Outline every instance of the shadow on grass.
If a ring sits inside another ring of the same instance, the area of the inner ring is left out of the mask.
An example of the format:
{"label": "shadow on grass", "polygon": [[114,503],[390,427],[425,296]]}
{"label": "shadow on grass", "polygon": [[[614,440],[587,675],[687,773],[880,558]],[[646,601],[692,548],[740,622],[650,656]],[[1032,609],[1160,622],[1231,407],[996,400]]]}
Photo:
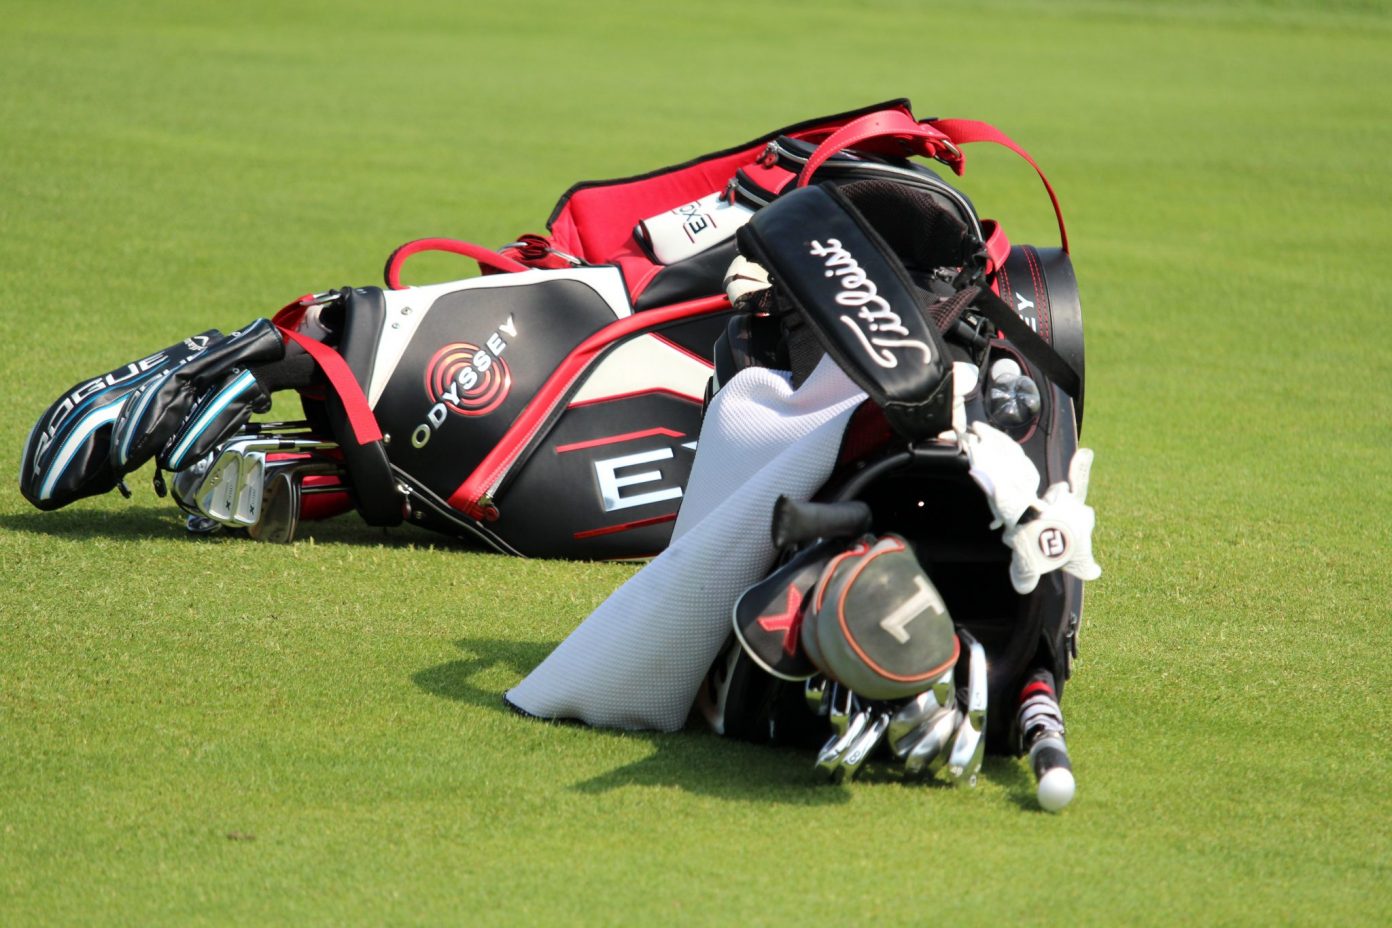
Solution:
{"label": "shadow on grass", "polygon": [[171,506],[143,506],[135,505],[117,511],[70,509],[48,512],[34,510],[0,515],[0,526],[13,531],[76,540],[107,538],[135,540],[176,537],[190,534],[184,531],[179,511]]}
{"label": "shadow on grass", "polygon": [[[201,543],[255,543],[241,531],[221,531],[207,535],[191,533],[184,528],[184,514],[172,502],[164,505],[132,505],[120,509],[84,510],[80,508],[46,512],[36,510],[0,514],[0,527],[23,533],[75,540],[90,540],[100,538],[132,540],[187,539]],[[369,527],[349,513],[335,519],[301,524],[296,542],[312,541],[316,544],[339,544],[378,547],[435,547],[463,552],[492,553],[489,549],[408,524],[389,529]]]}
{"label": "shadow on grass", "polygon": [[[694,726],[677,733],[627,732],[593,729],[597,737],[619,737],[643,741],[654,747],[650,756],[570,786],[577,792],[596,794],[631,786],[673,787],[723,800],[812,806],[845,803],[851,793],[819,783],[811,771],[811,758],[806,752],[760,746],[720,738]],[[430,694],[496,711],[511,713],[498,689],[479,685],[473,681],[485,671],[494,679],[502,668],[512,677],[520,677],[537,666],[556,647],[553,643],[490,639],[461,639],[454,643],[469,656],[417,672],[411,678],[418,687]],[[574,721],[542,722],[537,724],[583,725]]]}

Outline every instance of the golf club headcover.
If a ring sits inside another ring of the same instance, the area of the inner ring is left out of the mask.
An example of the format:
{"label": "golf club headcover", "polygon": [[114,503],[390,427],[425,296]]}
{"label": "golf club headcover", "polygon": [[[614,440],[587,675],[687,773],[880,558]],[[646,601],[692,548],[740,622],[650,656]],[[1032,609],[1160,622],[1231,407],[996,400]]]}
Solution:
{"label": "golf club headcover", "polygon": [[213,328],[91,379],[85,379],[66,390],[39,418],[30,433],[23,450],[19,479],[20,490],[26,499],[41,510],[55,510],[79,499],[108,492],[115,488],[124,471],[115,468],[110,458],[113,426],[134,393],[200,356],[224,336]]}
{"label": "golf club headcover", "polygon": [[285,352],[284,339],[269,320],[262,318],[212,343],[206,350],[141,385],[125,403],[112,432],[111,465],[118,474],[130,473],[154,456],[161,467],[175,472],[194,462],[227,439],[256,412],[269,410],[271,389],[261,383],[253,368],[283,359]]}
{"label": "golf club headcover", "polygon": [[[892,428],[910,440],[930,437],[951,428],[952,361],[936,327],[925,318],[920,292],[894,249],[840,189],[816,185],[787,194],[755,215],[737,234],[740,254],[765,270],[772,282],[773,309],[790,329],[789,348],[797,381],[797,367],[810,367],[809,342],[798,329],[805,328],[826,353],[882,408]],[[960,256],[944,256],[944,265]]]}
{"label": "golf club headcover", "polygon": [[[312,369],[308,364],[285,364],[286,350],[281,335],[268,320],[260,319],[227,336],[211,329],[122,367],[74,386],[46,410],[34,427],[23,451],[20,478],[21,493],[37,507],[48,511],[115,488],[123,476],[155,457],[164,469],[176,471],[188,466],[222,443],[256,412],[267,410],[272,390],[294,384]],[[281,382],[293,368],[293,382]]]}
{"label": "golf club headcover", "polygon": [[816,586],[802,629],[803,648],[828,676],[868,699],[901,699],[923,692],[957,662],[960,646],[944,601],[902,537],[890,534],[879,537],[867,536],[829,561]]}

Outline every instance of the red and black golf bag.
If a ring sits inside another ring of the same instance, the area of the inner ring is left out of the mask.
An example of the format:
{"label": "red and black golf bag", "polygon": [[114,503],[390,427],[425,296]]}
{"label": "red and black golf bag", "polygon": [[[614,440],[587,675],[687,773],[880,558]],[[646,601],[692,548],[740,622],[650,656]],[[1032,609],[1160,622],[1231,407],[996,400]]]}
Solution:
{"label": "red and black golf bag", "polygon": [[[1010,244],[999,222],[981,218],[969,198],[911,156],[928,157],[961,174],[966,144],[992,141],[1034,160],[996,128],[971,120],[916,119],[905,99],[788,126],[748,142],[639,176],[578,184],[561,197],[544,236],[528,235],[495,251],[449,239],[423,239],[399,248],[387,262],[386,288],[354,287],[311,294],[231,334],[207,331],[70,388],[41,416],[24,446],[20,490],[41,510],[124,486],[123,477],[154,458],[156,491],[169,487],[193,530],[241,530],[259,539],[290,540],[300,522],[356,509],[370,525],[407,521],[520,555],[583,558],[648,558],[669,546],[697,451],[705,399],[750,369],[790,372],[794,388],[828,355],[864,391],[824,484],[782,510],[778,570],[839,539],[845,549],[909,551],[951,615],[966,679],[966,663],[989,654],[989,693],[1010,705],[1023,692],[1054,698],[1068,670],[1081,612],[1081,579],[1061,571],[1061,534],[1041,535],[1049,500],[1005,522],[1007,538],[1031,521],[1046,569],[1003,547],[997,500],[983,496],[972,444],[1010,446],[1050,488],[1069,479],[1083,408],[1083,341],[1079,304],[1061,215],[1059,249]],[[781,680],[735,647],[713,674],[717,725],[731,734],[780,738],[852,717],[846,698],[824,688],[809,711],[810,688]],[[400,267],[411,255],[434,248],[474,257],[484,273],[468,281],[402,288]],[[724,631],[680,658],[698,672],[673,698],[688,707],[730,626],[727,608]],[[865,282],[871,264],[897,283],[902,305],[880,316]],[[286,388],[299,391],[304,418],[293,422],[253,421]],[[985,721],[983,684],[982,743],[1007,748],[1017,723],[1001,713]],[[1037,573],[1029,594],[1019,593],[1017,570]],[[967,438],[966,421],[989,424],[990,433]],[[957,428],[957,447],[938,434]],[[817,291],[823,277],[843,290]]]}
{"label": "red and black golf bag", "polygon": [[[579,183],[562,197],[548,223],[549,237],[529,235],[496,251],[445,239],[424,239],[399,248],[387,262],[387,288],[355,287],[313,294],[236,333],[207,332],[72,387],[41,416],[25,447],[20,488],[37,507],[49,510],[112,488],[152,457],[172,478],[174,494],[195,528],[244,528],[257,537],[287,540],[298,522],[356,509],[373,526],[411,522],[527,556],[627,558],[652,556],[666,545],[690,465],[715,343],[731,318],[721,279],[736,251],[726,214],[746,216],[794,185],[799,170],[817,183],[841,181],[873,168],[967,206],[965,197],[904,156],[917,151],[961,162],[956,143],[994,137],[980,125],[959,121],[915,122],[904,100],[797,124],[682,165],[627,179]],[[423,287],[401,287],[400,266],[412,253],[438,248],[476,257],[485,273],[481,278]],[[987,222],[978,231],[1034,306],[1045,273],[1066,277],[1066,256],[1008,249],[998,227]],[[304,420],[291,423],[252,422],[275,390],[296,388],[303,399]],[[674,253],[671,234],[685,241]]]}
{"label": "red and black golf bag", "polygon": [[[713,388],[693,473],[671,548],[621,588],[506,699],[526,714],[624,727],[677,728],[694,701],[719,732],[756,741],[824,742],[817,765],[835,779],[851,778],[876,749],[887,744],[913,775],[946,770],[953,781],[973,781],[985,752],[1029,751],[1041,781],[1040,803],[1057,809],[1073,795],[1058,699],[1075,653],[1084,582],[1101,572],[1091,557],[1092,510],[1084,504],[1091,453],[1077,447],[1083,407],[1083,335],[1078,295],[1060,218],[1061,248],[1010,247],[998,223],[981,219],[968,198],[904,154],[928,154],[960,170],[960,142],[988,140],[1014,145],[984,124],[916,120],[892,107],[856,116],[821,140],[782,134],[730,177],[730,197],[751,207],[720,261],[735,311],[715,347]],[[771,461],[762,471],[747,460],[751,453]],[[761,430],[779,435],[769,442],[748,433]]]}

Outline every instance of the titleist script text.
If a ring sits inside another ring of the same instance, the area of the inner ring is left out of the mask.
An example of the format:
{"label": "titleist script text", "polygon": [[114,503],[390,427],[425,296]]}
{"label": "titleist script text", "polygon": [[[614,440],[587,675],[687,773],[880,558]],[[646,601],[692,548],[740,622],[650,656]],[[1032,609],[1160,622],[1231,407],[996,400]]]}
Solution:
{"label": "titleist script text", "polygon": [[927,364],[933,360],[931,349],[921,340],[910,338],[901,318],[879,294],[877,285],[870,279],[857,260],[836,238],[829,238],[825,245],[815,240],[809,244],[809,254],[824,259],[825,277],[837,279],[842,289],[835,297],[837,305],[857,309],[855,317],[845,314],[838,318],[856,335],[870,359],[882,368],[896,368],[899,358],[889,349],[902,348],[919,350],[922,354],[922,363]]}

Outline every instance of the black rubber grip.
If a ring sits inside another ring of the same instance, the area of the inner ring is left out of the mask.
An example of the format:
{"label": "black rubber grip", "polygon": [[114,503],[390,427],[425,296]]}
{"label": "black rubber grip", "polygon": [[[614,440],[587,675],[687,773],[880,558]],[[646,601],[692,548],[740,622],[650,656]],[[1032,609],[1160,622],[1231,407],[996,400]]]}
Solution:
{"label": "black rubber grip", "polygon": [[1031,761],[1036,780],[1042,779],[1047,772],[1058,767],[1062,767],[1071,771],[1071,764],[1066,750],[1061,739],[1050,737],[1031,751]]}
{"label": "black rubber grip", "polygon": [[807,543],[820,538],[852,537],[865,533],[870,529],[872,521],[871,509],[865,502],[857,501],[826,503],[797,501],[781,495],[775,504],[772,523],[772,539],[776,549]]}

